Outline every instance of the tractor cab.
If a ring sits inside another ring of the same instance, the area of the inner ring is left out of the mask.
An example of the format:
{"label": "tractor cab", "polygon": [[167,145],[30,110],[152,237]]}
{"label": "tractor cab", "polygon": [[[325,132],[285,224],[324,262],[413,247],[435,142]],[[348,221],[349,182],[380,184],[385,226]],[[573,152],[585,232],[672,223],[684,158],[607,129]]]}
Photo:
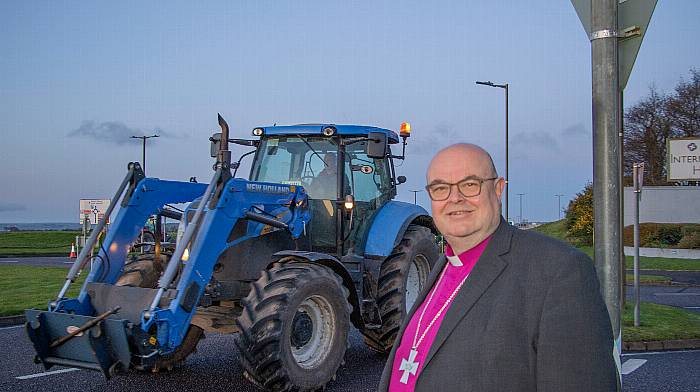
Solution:
{"label": "tractor cab", "polygon": [[251,181],[303,186],[309,198],[312,216],[309,228],[312,250],[342,256],[351,248],[358,252],[362,249],[362,241],[372,214],[396,195],[397,180],[393,168],[392,156],[388,144],[399,144],[399,138],[394,131],[374,127],[347,125],[299,125],[256,128],[253,132],[260,140],[250,174]]}

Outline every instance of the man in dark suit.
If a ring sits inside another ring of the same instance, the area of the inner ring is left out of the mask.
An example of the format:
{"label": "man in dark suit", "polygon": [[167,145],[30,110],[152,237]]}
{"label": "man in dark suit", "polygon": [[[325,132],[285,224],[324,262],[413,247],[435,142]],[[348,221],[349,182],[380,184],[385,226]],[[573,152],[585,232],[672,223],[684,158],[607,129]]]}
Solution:
{"label": "man in dark suit", "polygon": [[614,391],[619,388],[619,378],[613,352],[612,330],[608,313],[602,299],[592,261],[584,254],[562,242],[533,232],[519,230],[507,224],[501,216],[501,196],[506,184],[497,174],[490,155],[478,146],[458,143],[441,151],[433,158],[427,173],[427,190],[432,202],[432,213],[436,225],[449,243],[444,255],[436,265],[401,329],[382,375],[379,391],[582,391]]}

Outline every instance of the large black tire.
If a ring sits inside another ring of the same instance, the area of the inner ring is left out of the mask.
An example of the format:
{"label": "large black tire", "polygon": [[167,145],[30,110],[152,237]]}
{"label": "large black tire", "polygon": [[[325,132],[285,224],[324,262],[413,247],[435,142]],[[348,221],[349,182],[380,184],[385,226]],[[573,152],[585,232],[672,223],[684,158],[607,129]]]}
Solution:
{"label": "large black tire", "polygon": [[340,277],[327,267],[303,262],[276,263],[271,269],[263,271],[261,278],[251,284],[250,294],[243,300],[243,310],[236,322],[240,332],[236,340],[236,344],[241,354],[240,358],[246,377],[254,383],[268,390],[275,391],[299,390],[303,391],[320,389],[333,379],[338,369],[343,363],[348,340],[351,308],[347,299],[349,292],[343,285]]}
{"label": "large black tire", "polygon": [[439,256],[438,248],[433,233],[427,228],[416,225],[409,225],[400,242],[382,264],[378,280],[377,295],[377,302],[382,322],[381,328],[363,331],[365,343],[373,350],[383,353],[387,353],[391,350],[403,321],[418,295],[425,285],[429,274]]}
{"label": "large black tire", "polygon": [[178,348],[173,353],[164,356],[160,356],[152,366],[145,370],[149,370],[153,372],[158,372],[162,370],[171,370],[176,367],[182,366],[188,356],[196,352],[196,348],[199,341],[204,338],[204,334],[202,328],[191,324],[183,340]]}
{"label": "large black tire", "polygon": [[159,279],[167,264],[169,255],[161,254],[159,259],[156,259],[155,254],[151,253],[145,253],[137,256],[136,260],[127,263],[124,267],[124,271],[115,284],[117,286],[126,286],[150,288],[157,288]]}
{"label": "large black tire", "polygon": [[[159,279],[168,262],[169,255],[161,254],[160,259],[156,259],[155,254],[151,253],[140,255],[136,260],[125,265],[124,271],[115,284],[117,286],[126,286],[152,288],[157,288]],[[172,353],[168,355],[159,357],[152,366],[136,366],[136,370],[157,372],[161,370],[171,370],[175,367],[180,366],[190,354],[196,352],[196,347],[200,339],[204,338],[203,329],[191,324],[180,346]]]}

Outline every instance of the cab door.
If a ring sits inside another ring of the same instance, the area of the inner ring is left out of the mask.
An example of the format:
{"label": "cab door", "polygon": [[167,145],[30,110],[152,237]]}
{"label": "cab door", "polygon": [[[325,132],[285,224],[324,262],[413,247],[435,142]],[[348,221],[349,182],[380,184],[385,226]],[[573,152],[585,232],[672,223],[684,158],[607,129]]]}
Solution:
{"label": "cab door", "polygon": [[349,175],[351,190],[346,194],[352,194],[356,200],[351,223],[344,224],[345,249],[352,249],[353,253],[360,255],[363,254],[367,233],[374,215],[386,202],[394,198],[396,190],[391,178],[390,166],[387,158],[379,159],[369,158],[366,153],[366,142],[352,144],[346,147],[345,158],[345,173]]}

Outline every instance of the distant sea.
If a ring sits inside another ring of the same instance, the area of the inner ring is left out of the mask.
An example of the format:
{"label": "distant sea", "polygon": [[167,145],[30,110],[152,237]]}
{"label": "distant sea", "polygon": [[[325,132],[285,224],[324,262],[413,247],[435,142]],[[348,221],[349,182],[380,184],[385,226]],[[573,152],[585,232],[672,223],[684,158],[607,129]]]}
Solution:
{"label": "distant sea", "polygon": [[78,223],[66,223],[60,222],[56,223],[52,222],[53,223],[0,223],[0,232],[9,231],[19,229],[17,230],[41,231],[64,230],[80,230],[82,226]]}

